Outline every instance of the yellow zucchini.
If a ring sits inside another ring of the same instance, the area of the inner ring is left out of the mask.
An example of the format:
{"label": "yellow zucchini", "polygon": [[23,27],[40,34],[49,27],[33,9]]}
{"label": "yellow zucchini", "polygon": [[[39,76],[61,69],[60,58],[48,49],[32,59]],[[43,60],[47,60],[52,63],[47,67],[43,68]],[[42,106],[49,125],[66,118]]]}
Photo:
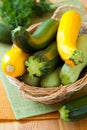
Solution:
{"label": "yellow zucchini", "polygon": [[65,12],[62,16],[60,20],[60,22],[57,34],[57,45],[58,51],[61,57],[68,65],[73,66],[76,64],[78,64],[78,63],[83,61],[83,55],[82,51],[78,50],[77,49],[76,42],[80,28],[81,24],[81,19],[80,14],[73,10],[68,10],[70,11]]}
{"label": "yellow zucchini", "polygon": [[25,53],[20,49],[16,46],[13,48],[12,48],[3,56],[2,61],[2,70],[7,76],[18,77],[22,75],[25,71],[26,70],[25,67],[25,60],[27,60],[27,59],[29,55],[30,54]]}

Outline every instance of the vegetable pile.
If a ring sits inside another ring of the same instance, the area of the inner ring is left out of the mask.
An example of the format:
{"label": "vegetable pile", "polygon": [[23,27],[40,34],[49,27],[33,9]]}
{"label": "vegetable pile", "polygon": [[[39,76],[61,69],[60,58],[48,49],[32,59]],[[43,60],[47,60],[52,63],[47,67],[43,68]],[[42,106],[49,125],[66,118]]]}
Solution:
{"label": "vegetable pile", "polygon": [[[61,84],[64,85],[73,83],[78,80],[81,73],[84,68],[86,67],[87,63],[87,34],[80,34],[81,23],[82,23],[81,17],[79,13],[73,10],[69,10],[69,11],[64,12],[59,22],[54,19],[50,18],[43,21],[36,29],[32,34],[23,26],[19,26],[13,29],[11,33],[12,42],[14,43],[14,46],[3,56],[2,61],[2,69],[4,73],[8,76],[11,76],[17,78],[27,84],[28,84],[33,87],[35,86],[40,87],[57,87],[61,85]],[[75,116],[77,116],[72,114],[76,111],[72,111],[72,107],[69,110],[68,103],[67,105],[63,106],[59,111],[61,115],[61,118],[67,121],[70,120],[72,121],[75,117]],[[66,117],[68,114],[71,110],[70,117]],[[79,106],[77,106],[73,103],[75,108]],[[81,100],[87,100],[87,96],[86,98]],[[82,105],[78,107],[81,109]],[[80,117],[79,113],[77,117]],[[62,116],[63,112],[65,112],[64,115],[63,114]],[[85,105],[87,108],[86,104],[82,104]],[[68,110],[64,110],[67,108]],[[82,114],[81,117],[83,117]],[[76,103],[77,105],[77,100]],[[87,116],[87,111],[86,114]]]}
{"label": "vegetable pile", "polygon": [[[87,35],[85,34],[81,34],[79,35],[81,24],[81,19],[80,14],[73,10],[69,10],[64,13],[61,18],[59,22],[54,19],[50,18],[43,21],[36,29],[32,34],[24,27],[20,26],[16,27],[18,28],[13,29],[11,34],[12,40],[14,44],[14,47],[9,50],[5,55],[2,60],[2,69],[5,74],[9,76],[16,77],[18,77],[26,83],[33,86],[50,87],[57,87],[61,84],[65,85],[68,84],[74,83],[78,79],[81,72],[87,64],[86,58],[87,54],[87,46],[86,39],[87,41]],[[33,81],[35,80],[34,84],[33,85]]]}

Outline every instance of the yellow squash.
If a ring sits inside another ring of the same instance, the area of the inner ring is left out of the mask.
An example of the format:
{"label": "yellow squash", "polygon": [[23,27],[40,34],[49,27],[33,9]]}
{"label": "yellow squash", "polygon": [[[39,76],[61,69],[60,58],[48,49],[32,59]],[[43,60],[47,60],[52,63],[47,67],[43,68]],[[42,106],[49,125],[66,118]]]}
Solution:
{"label": "yellow squash", "polygon": [[25,71],[26,70],[25,67],[25,59],[26,61],[29,56],[29,54],[25,53],[20,49],[16,46],[15,46],[12,48],[3,56],[2,61],[2,70],[7,76],[18,77],[22,75]]}
{"label": "yellow squash", "polygon": [[81,19],[80,14],[73,10],[68,10],[70,11],[65,12],[62,16],[60,20],[60,22],[57,34],[57,45],[58,51],[61,57],[68,65],[73,66],[76,64],[78,64],[78,63],[83,61],[83,55],[82,51],[78,50],[77,51],[76,42],[78,35],[78,34],[80,30],[81,23]]}

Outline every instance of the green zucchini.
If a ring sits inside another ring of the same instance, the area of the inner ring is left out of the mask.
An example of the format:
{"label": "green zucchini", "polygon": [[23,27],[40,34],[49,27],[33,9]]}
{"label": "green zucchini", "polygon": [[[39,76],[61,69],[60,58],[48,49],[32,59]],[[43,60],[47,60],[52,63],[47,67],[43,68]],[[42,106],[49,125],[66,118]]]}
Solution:
{"label": "green zucchini", "polygon": [[58,65],[59,63],[59,66],[61,62],[60,62],[61,60],[59,54],[58,56],[57,46],[56,42],[52,42],[54,43],[51,43],[48,47],[43,50],[35,52],[32,56],[28,57],[30,58],[25,62],[26,67],[27,65],[27,70],[29,73],[30,77],[37,76],[42,76],[47,74],[53,71]]}
{"label": "green zucchini", "polygon": [[78,121],[87,117],[87,95],[82,97],[81,97],[68,102],[69,103],[66,103],[58,109],[58,110],[60,114],[60,119],[64,120],[65,121]]}
{"label": "green zucchini", "polygon": [[11,36],[11,32],[13,28],[10,26],[6,25],[2,23],[0,23],[0,42],[7,43],[12,43]]}
{"label": "green zucchini", "polygon": [[57,87],[61,84],[59,76],[60,68],[62,67],[59,67],[57,68],[53,71],[47,75],[42,78],[41,81],[41,87]]}
{"label": "green zucchini", "polygon": [[52,42],[56,36],[56,34],[58,27],[58,23],[59,25],[58,21],[57,21],[53,19],[48,19],[44,21],[43,21],[32,35],[27,31],[26,30],[24,27],[18,27],[12,31],[12,40],[15,41],[15,44],[24,51],[27,52],[31,52],[42,49],[44,48]]}
{"label": "green zucchini", "polygon": [[27,84],[33,86],[40,86],[40,78],[35,76],[33,78],[29,76],[29,73],[27,72],[25,73],[24,73],[22,77],[22,81]]}
{"label": "green zucchini", "polygon": [[78,50],[82,50],[83,52],[83,62],[78,64],[79,65],[75,65],[74,67],[71,67],[65,63],[61,69],[60,71],[60,75],[61,83],[64,85],[69,84],[74,82],[78,79],[81,72],[87,64],[87,34],[84,34],[80,36],[79,37],[77,41],[77,46]]}

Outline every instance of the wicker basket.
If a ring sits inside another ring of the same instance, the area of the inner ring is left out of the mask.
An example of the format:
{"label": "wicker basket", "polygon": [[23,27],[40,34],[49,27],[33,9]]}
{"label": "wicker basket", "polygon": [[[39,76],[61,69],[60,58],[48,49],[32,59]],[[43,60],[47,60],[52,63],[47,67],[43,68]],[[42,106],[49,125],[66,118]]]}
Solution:
{"label": "wicker basket", "polygon": [[[72,95],[73,95],[80,90],[82,90],[87,84],[87,74],[84,75],[84,76],[74,83],[72,84],[63,86],[61,85],[57,87],[51,88],[45,88],[30,86],[26,84],[25,83],[18,80],[17,78],[7,77],[10,81],[12,84],[16,85],[18,89],[21,94],[22,95],[26,98],[33,101],[36,101],[47,104],[51,104],[61,102],[66,101],[72,97]],[[60,6],[54,13],[52,17],[54,19],[55,19],[59,20],[58,15],[58,14],[62,9],[67,8],[65,9],[71,8],[79,10],[86,16],[86,12],[78,7],[73,5],[63,5],[65,6]],[[87,24],[85,23],[83,23],[80,31],[82,32],[80,33],[87,33]],[[40,23],[33,25],[32,26],[28,28],[28,31],[32,33],[38,26]],[[84,95],[87,94],[87,92],[86,90],[83,94]],[[78,97],[83,95],[81,93]],[[73,97],[75,97],[74,95]]]}

